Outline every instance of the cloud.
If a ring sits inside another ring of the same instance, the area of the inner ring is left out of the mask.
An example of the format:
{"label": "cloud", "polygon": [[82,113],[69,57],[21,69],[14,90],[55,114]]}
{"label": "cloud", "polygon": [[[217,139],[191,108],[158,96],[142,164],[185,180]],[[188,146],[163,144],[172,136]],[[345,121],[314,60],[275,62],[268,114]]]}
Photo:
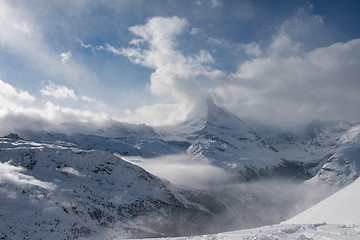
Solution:
{"label": "cloud", "polygon": [[219,0],[211,0],[210,7],[213,8],[221,7],[222,6],[222,2]]}
{"label": "cloud", "polygon": [[20,90],[15,88],[9,84],[4,82],[0,79],[0,99],[1,99],[3,103],[10,100],[26,102],[31,102],[35,101],[35,98],[26,91]]}
{"label": "cloud", "polygon": [[144,123],[144,119],[146,124],[152,125],[154,126],[169,125],[186,120],[188,115],[189,107],[182,103],[158,103],[153,105],[146,105],[138,108],[133,112],[128,110],[127,115],[122,118],[121,121],[136,123]]}
{"label": "cloud", "polygon": [[32,31],[31,28],[27,22],[23,22],[19,23],[14,23],[12,26],[12,27],[20,32],[27,34],[31,34]]}
{"label": "cloud", "polygon": [[[71,58],[71,51],[66,52],[59,54],[54,51],[47,40],[47,37],[43,31],[42,26],[36,19],[32,11],[28,11],[24,6],[20,6],[12,1],[0,1],[0,24],[1,28],[0,35],[0,48],[5,51],[8,52],[17,57],[24,63],[39,70],[44,74],[52,79],[56,78],[60,78],[73,84],[80,84],[85,78],[87,82],[94,82],[98,80],[95,75],[90,73],[88,69],[80,63],[74,62],[71,64],[66,64]],[[58,60],[60,56],[61,62]]]}
{"label": "cloud", "polygon": [[231,174],[226,172],[222,169],[211,164],[201,161],[194,161],[193,156],[186,154],[180,154],[176,155],[171,155],[154,158],[143,158],[136,156],[119,156],[123,159],[141,167],[153,174],[161,178],[169,180],[173,184],[188,186],[188,187],[203,188],[218,186],[231,182],[235,177]]}
{"label": "cloud", "polygon": [[39,103],[37,106],[33,105],[27,106],[15,104],[14,103],[10,106],[5,106],[0,109],[0,121],[3,123],[0,127],[0,134],[3,135],[10,133],[8,132],[16,131],[19,129],[23,130],[48,131],[66,131],[69,129],[63,129],[61,124],[64,123],[85,122],[100,126],[110,121],[112,119],[106,114],[101,112],[95,113],[91,111],[59,106],[51,102],[46,102],[45,104]]}
{"label": "cloud", "polygon": [[[114,47],[109,44],[105,44],[107,45],[105,47],[101,46],[97,46],[96,49],[99,50],[105,50],[114,54],[118,55],[122,55],[122,51]],[[136,44],[138,43],[134,43],[132,44]]]}
{"label": "cloud", "polygon": [[59,85],[54,83],[50,81],[44,88],[40,90],[41,95],[53,97],[57,99],[68,99],[77,101],[78,100],[94,103],[98,101],[94,98],[82,95],[77,96],[74,91],[74,90],[67,87],[63,85]]}
{"label": "cloud", "polygon": [[[297,54],[302,50],[308,51],[313,50],[309,46],[323,45],[324,40],[325,36],[328,36],[328,32],[326,30],[324,21],[322,17],[318,15],[313,14],[314,6],[306,2],[305,6],[298,8],[294,15],[285,20],[278,28],[277,34],[274,34],[273,39],[272,45],[269,46],[269,51],[273,47],[279,50],[282,47],[283,50],[282,51],[286,53],[286,49],[290,50],[288,56],[292,54],[292,53]],[[282,44],[284,44],[283,48]]]}
{"label": "cloud", "polygon": [[96,99],[91,97],[81,95],[80,98],[82,100],[88,102],[96,102]]}
{"label": "cloud", "polygon": [[208,40],[208,42],[216,45],[223,46],[228,46],[229,44],[224,40],[219,39],[210,37]]}
{"label": "cloud", "polygon": [[[320,16],[313,16],[305,9],[299,9],[294,16],[284,22],[273,36],[270,42],[262,48],[258,43],[253,42],[239,45],[251,58],[239,64],[237,72],[229,73],[209,67],[214,61],[211,55],[206,51],[202,50],[196,55],[185,56],[179,49],[177,38],[187,30],[189,25],[187,19],[155,17],[148,20],[145,25],[131,26],[130,31],[138,37],[131,40],[130,44],[135,47],[123,48],[116,48],[106,44],[107,51],[128,57],[132,62],[155,70],[151,75],[151,83],[149,87],[154,95],[162,97],[167,102],[139,108],[127,116],[126,120],[146,119],[146,123],[158,125],[176,123],[186,119],[190,110],[201,104],[202,100],[209,93],[231,111],[246,119],[256,120],[266,124],[288,127],[310,121],[314,118],[327,119],[349,119],[360,118],[359,113],[355,109],[360,103],[358,98],[359,82],[355,79],[360,73],[360,67],[359,38],[348,42],[338,43],[325,47],[308,50],[301,40],[303,36],[293,31],[293,27],[298,27],[306,35],[324,23]],[[210,84],[196,81],[199,76],[209,80]],[[219,43],[213,39],[213,43]]]}
{"label": "cloud", "polygon": [[301,43],[293,41],[286,32],[282,31],[278,31],[280,32],[274,36],[272,41],[268,48],[267,47],[267,52],[273,57],[281,57],[294,56],[298,55],[301,51]]}
{"label": "cloud", "polygon": [[69,174],[80,177],[85,177],[87,176],[81,173],[75,169],[71,167],[65,167],[61,169],[61,172],[67,174]]}
{"label": "cloud", "polygon": [[62,52],[59,56],[61,60],[61,61],[63,64],[67,64],[67,62],[71,59],[72,55],[71,51],[67,51],[69,52]]}
{"label": "cloud", "polygon": [[242,44],[241,43],[240,48],[244,50],[247,55],[251,57],[260,57],[263,53],[259,44],[255,43],[256,42],[252,42],[247,44]]}
{"label": "cloud", "polygon": [[81,44],[79,45],[83,48],[92,48],[92,45],[90,44],[86,44],[80,39],[76,38],[76,40]]}
{"label": "cloud", "polygon": [[279,54],[272,54],[266,57],[258,58],[244,62],[239,66],[238,71],[230,76],[227,83],[217,86],[216,94],[222,97],[227,106],[239,114],[254,119],[262,119],[272,124],[280,124],[286,126],[309,121],[314,118],[327,119],[355,119],[360,117],[358,111],[355,110],[360,103],[358,95],[360,84],[357,78],[360,73],[360,39],[356,39],[343,43],[336,43],[326,47],[316,49],[301,55],[286,56]]}
{"label": "cloud", "polygon": [[57,85],[51,82],[49,82],[49,84],[45,86],[46,87],[40,90],[40,91],[42,95],[46,96],[50,96],[54,97],[58,99],[70,99],[77,100],[78,98],[75,94],[73,90],[74,89],[70,89],[65,86],[59,85]]}
{"label": "cloud", "polygon": [[107,51],[118,55],[119,53],[117,49],[108,44],[107,43],[105,47],[101,45],[95,45],[95,46],[89,43],[87,44],[84,43],[81,39],[77,38],[76,37],[76,42],[77,40],[80,44],[81,49],[82,48],[89,49],[94,52],[97,51]]}
{"label": "cloud", "polygon": [[185,120],[187,115],[197,104],[205,99],[204,96],[207,94],[196,80],[197,77],[209,74],[212,70],[206,65],[213,62],[213,58],[206,50],[200,50],[198,54],[186,56],[178,49],[177,37],[185,32],[188,28],[189,24],[186,19],[175,17],[168,18],[164,17],[155,17],[148,20],[145,25],[139,25],[128,28],[137,38],[132,39],[130,43],[133,47],[119,49],[107,44],[105,49],[110,52],[128,57],[132,62],[155,70],[151,75],[149,88],[152,93],[160,98],[165,100],[166,104],[159,104],[152,106],[144,106],[136,110],[136,114],[133,119],[145,116],[152,116],[152,118],[147,118],[147,124],[174,123],[174,116],[178,116],[175,122],[180,122]]}
{"label": "cloud", "polygon": [[195,27],[193,27],[190,32],[191,35],[195,35],[199,33],[200,31],[200,29]]}
{"label": "cloud", "polygon": [[[236,70],[229,70],[232,66],[224,70],[214,68],[221,59],[215,59],[205,50],[189,52],[189,48],[179,45],[185,41],[191,42],[193,38],[201,36],[195,34],[202,30],[193,27],[187,19],[176,17],[155,17],[147,19],[143,25],[132,26],[128,29],[134,36],[127,46],[123,48],[107,44],[98,46],[80,41],[81,47],[127,57],[132,63],[153,69],[147,88],[157,99],[149,104],[127,112],[127,116],[123,120],[154,125],[170,124],[180,122],[187,118],[190,111],[198,106],[209,93],[214,97],[216,102],[221,104],[244,119],[250,119],[285,127],[307,122],[314,118],[327,119],[351,119],[360,117],[358,111],[354,110],[359,104],[357,93],[359,86],[355,76],[359,75],[359,57],[357,40],[334,43],[329,40],[324,42],[326,19],[312,13],[312,6],[309,4],[296,10],[294,14],[277,26],[273,26],[266,31],[275,31],[263,39],[242,43],[229,42],[224,51],[233,47],[237,50],[241,49],[247,56],[234,55],[235,62],[240,60]],[[226,42],[221,37],[209,39],[203,46],[211,48],[210,43],[224,46]],[[197,3],[209,6],[210,1]],[[215,56],[224,55],[223,52]]]}
{"label": "cloud", "polygon": [[210,7],[211,8],[217,8],[222,6],[223,4],[221,0],[204,0],[206,1],[201,0],[197,0],[196,3],[199,7],[200,6],[204,3]]}
{"label": "cloud", "polygon": [[236,72],[228,74],[222,73],[220,78],[213,78],[214,88],[210,90],[215,98],[222,103],[231,111],[243,118],[264,124],[285,128],[305,124],[315,118],[327,120],[340,120],[359,121],[360,113],[356,110],[360,102],[358,95],[360,84],[356,77],[360,75],[360,39],[355,39],[345,42],[339,42],[310,49],[319,34],[324,33],[324,19],[320,16],[311,14],[312,5],[297,9],[295,15],[284,21],[273,35],[270,41],[266,46],[262,40],[263,47],[254,42],[240,45],[251,58],[239,64]]}
{"label": "cloud", "polygon": [[50,182],[45,182],[37,179],[32,176],[24,174],[24,173],[26,169],[23,168],[19,166],[14,166],[10,164],[12,162],[6,162],[4,163],[0,162],[0,183],[4,183],[5,182],[13,184],[15,184],[22,187],[30,185],[36,186],[49,190],[54,190],[58,187],[56,185]]}
{"label": "cloud", "polygon": [[[0,135],[4,135],[17,129],[38,130],[45,130],[52,131],[65,129],[60,129],[60,124],[66,122],[88,122],[96,125],[100,125],[111,120],[111,118],[106,114],[100,111],[95,112],[87,110],[79,109],[72,107],[65,107],[57,105],[49,101],[44,103],[41,101],[36,99],[27,92],[13,87],[13,86],[0,80],[0,122],[2,123],[0,127]],[[52,96],[71,98],[76,97],[72,90],[62,86],[50,83],[43,91],[45,94],[49,94]],[[96,101],[93,99],[89,98],[85,100],[83,95],[80,98],[85,101]]]}

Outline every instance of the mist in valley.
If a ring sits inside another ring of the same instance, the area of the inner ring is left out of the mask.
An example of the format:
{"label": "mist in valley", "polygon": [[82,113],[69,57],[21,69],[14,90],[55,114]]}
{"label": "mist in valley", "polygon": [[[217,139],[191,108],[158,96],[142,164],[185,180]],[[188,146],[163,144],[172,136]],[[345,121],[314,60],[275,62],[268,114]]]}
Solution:
{"label": "mist in valley", "polygon": [[[338,190],[338,188],[316,182],[277,177],[264,177],[249,181],[245,181],[235,175],[213,165],[209,162],[195,161],[187,154],[178,154],[152,158],[144,158],[137,156],[121,156],[126,160],[173,184],[175,188],[193,204],[193,212],[179,212],[171,215],[165,220],[171,224],[173,229],[167,235],[174,236],[213,233],[250,228],[279,223],[292,217],[322,200]],[[164,219],[155,218],[151,215],[138,217],[143,220],[152,221],[154,225],[158,219],[158,225],[163,224]],[[209,214],[197,213],[198,209],[205,210]],[[185,224],[184,219],[191,220],[192,224]]]}

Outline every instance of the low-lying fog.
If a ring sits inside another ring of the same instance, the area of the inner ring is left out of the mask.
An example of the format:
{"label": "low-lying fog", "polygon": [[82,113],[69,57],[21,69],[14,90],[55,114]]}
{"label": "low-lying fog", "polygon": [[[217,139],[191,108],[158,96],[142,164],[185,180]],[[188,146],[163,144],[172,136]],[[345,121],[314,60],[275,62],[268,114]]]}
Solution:
{"label": "low-lying fog", "polygon": [[179,154],[177,155],[170,155],[153,158],[143,158],[139,156],[119,156],[123,159],[131,163],[139,166],[143,168],[147,171],[163,179],[165,179],[176,185],[180,185],[193,188],[206,188],[225,184],[235,177],[220,168],[203,161],[194,161],[191,155],[185,154]]}
{"label": "low-lying fog", "polygon": [[[207,196],[222,198],[222,202],[227,208],[224,214],[235,214],[242,226],[234,226],[233,228],[253,227],[261,225],[279,223],[293,216],[318,202],[336,191],[337,189],[310,181],[303,182],[286,179],[265,179],[248,182],[240,182],[238,178],[232,174],[227,172],[220,168],[203,161],[195,161],[190,155],[185,154],[171,155],[154,158],[144,158],[137,156],[120,156],[125,160],[141,167],[153,174],[163,179],[167,180],[183,189],[199,189],[204,192],[211,194]],[[245,224],[244,223],[248,218],[249,222]]]}

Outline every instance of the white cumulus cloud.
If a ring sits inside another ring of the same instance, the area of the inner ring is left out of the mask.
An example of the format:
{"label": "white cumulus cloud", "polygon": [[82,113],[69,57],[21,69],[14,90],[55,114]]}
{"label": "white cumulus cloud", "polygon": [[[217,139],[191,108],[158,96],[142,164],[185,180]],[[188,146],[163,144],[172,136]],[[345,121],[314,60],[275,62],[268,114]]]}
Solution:
{"label": "white cumulus cloud", "polygon": [[[73,90],[61,85],[57,85],[50,82],[41,92],[44,95],[48,95],[57,98],[79,100],[91,103],[92,110],[85,110],[80,103],[78,108],[74,107],[67,107],[55,104],[50,101],[44,103],[42,99],[37,99],[28,92],[14,87],[8,83],[0,80],[0,135],[4,135],[17,129],[38,130],[51,130],[58,129],[62,122],[86,122],[98,125],[108,122],[111,118],[105,113],[101,111],[105,106],[92,98],[80,95],[79,97],[76,96]],[[98,108],[98,111],[94,111],[94,106]]]}
{"label": "white cumulus cloud", "polygon": [[44,88],[40,90],[41,94],[45,96],[50,96],[54,97],[58,99],[71,99],[76,100],[79,98],[75,95],[74,90],[62,85],[58,85],[51,82],[49,82],[49,84],[44,87]]}
{"label": "white cumulus cloud", "polygon": [[[144,106],[136,110],[134,119],[146,119],[148,124],[168,124],[185,120],[187,115],[196,104],[205,99],[204,96],[207,94],[196,80],[197,77],[206,75],[211,73],[211,68],[206,65],[213,62],[212,56],[206,50],[200,50],[198,54],[194,54],[190,56],[184,56],[181,51],[177,49],[178,45],[177,40],[178,36],[188,30],[189,23],[186,19],[175,17],[155,17],[148,20],[145,25],[139,25],[128,28],[137,38],[132,39],[130,43],[133,47],[118,49],[107,44],[107,50],[115,54],[127,56],[132,62],[155,70],[151,75],[149,88],[153,94],[165,100],[167,103],[161,103],[151,106]],[[151,116],[151,118],[145,118],[142,116]]]}
{"label": "white cumulus cloud", "polygon": [[54,83],[50,81],[44,88],[40,90],[40,93],[44,96],[49,96],[53,97],[57,99],[62,99],[81,100],[87,102],[97,102],[95,98],[82,95],[76,95],[73,89],[71,89],[63,85],[59,85]]}
{"label": "white cumulus cloud", "polygon": [[240,64],[237,72],[226,78],[226,83],[218,85],[215,91],[217,96],[221,97],[227,106],[240,115],[264,121],[276,125],[291,126],[309,121],[314,118],[325,119],[358,119],[360,115],[357,109],[360,103],[359,93],[360,85],[358,78],[360,74],[360,38],[349,41],[336,43],[326,47],[320,48],[298,55],[271,55],[250,60]]}
{"label": "white cumulus cloud", "polygon": [[4,105],[4,102],[11,100],[16,101],[22,101],[31,102],[35,101],[35,97],[31,96],[29,92],[14,88],[14,87],[9,84],[5,82],[0,79],[0,99],[3,101],[1,101]]}

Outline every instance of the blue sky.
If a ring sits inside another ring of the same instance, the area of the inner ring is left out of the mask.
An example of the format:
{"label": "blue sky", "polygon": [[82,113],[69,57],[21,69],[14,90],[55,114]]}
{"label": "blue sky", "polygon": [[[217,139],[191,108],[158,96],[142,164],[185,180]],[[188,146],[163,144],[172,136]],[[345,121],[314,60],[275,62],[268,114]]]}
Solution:
{"label": "blue sky", "polygon": [[203,109],[204,100],[210,95],[216,102],[244,119],[277,126],[296,126],[316,118],[327,120],[341,119],[350,120],[359,120],[360,66],[360,3],[356,1],[309,1],[241,1],[206,0],[190,1],[129,1],[113,0],[93,1],[87,0],[69,1],[1,0],[0,5],[0,117],[3,121],[22,118],[59,123],[72,120],[100,122],[110,119],[155,125],[170,124],[184,121],[193,109]]}

